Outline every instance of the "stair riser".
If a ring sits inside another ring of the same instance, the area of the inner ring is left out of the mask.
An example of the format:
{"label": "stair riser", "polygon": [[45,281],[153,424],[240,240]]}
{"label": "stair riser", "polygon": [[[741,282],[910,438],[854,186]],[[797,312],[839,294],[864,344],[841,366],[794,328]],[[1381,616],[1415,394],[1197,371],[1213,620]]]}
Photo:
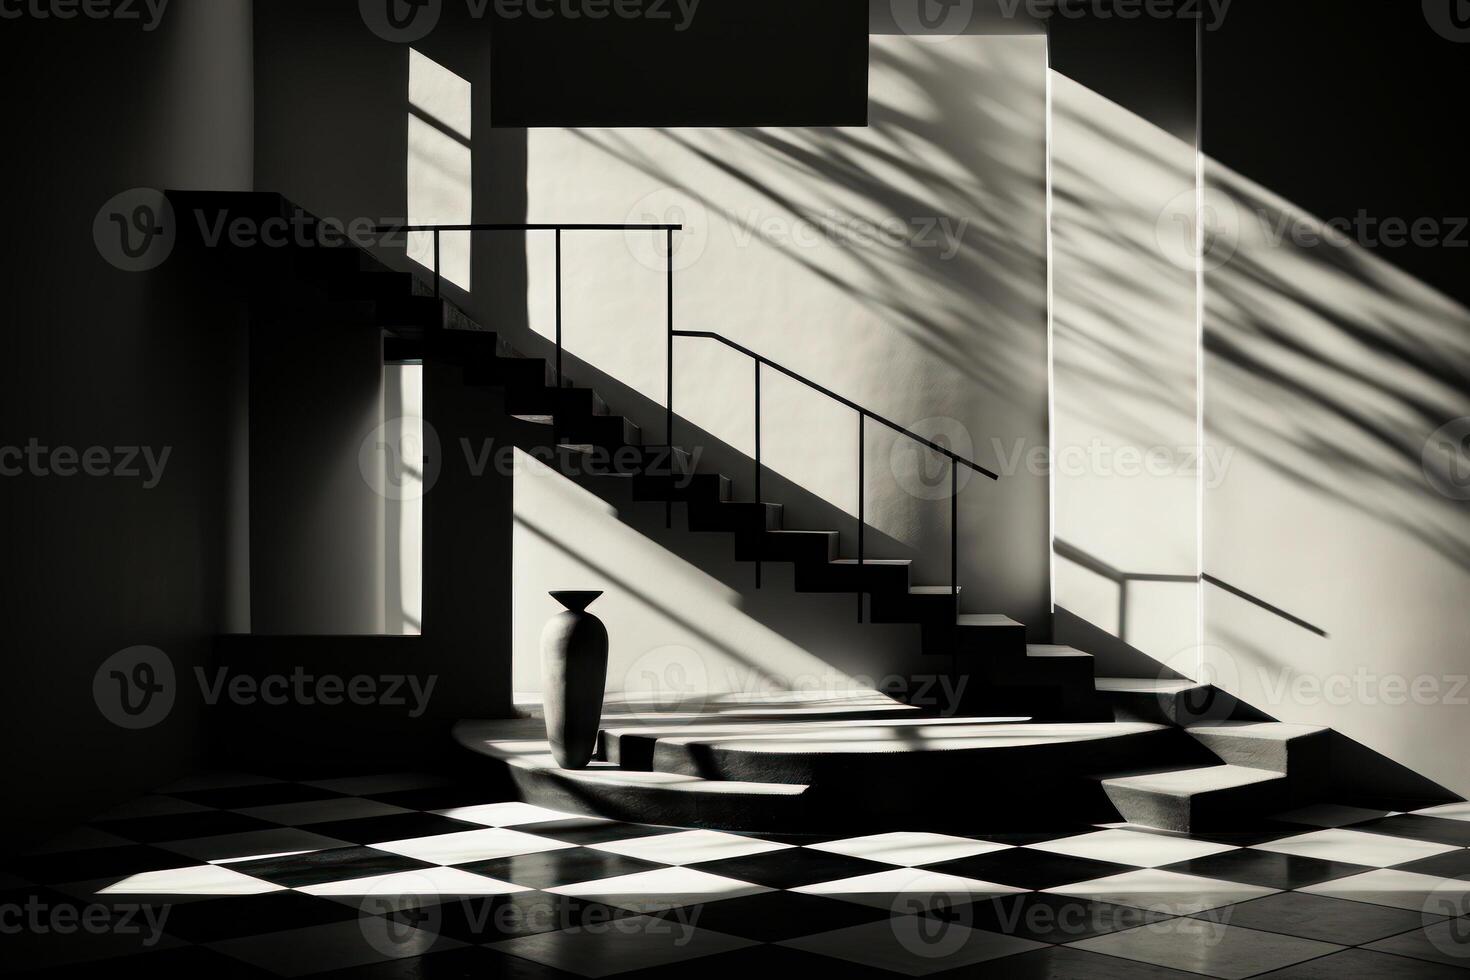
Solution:
{"label": "stair riser", "polygon": [[886,595],[875,595],[870,608],[870,620],[876,623],[934,623],[952,626],[959,612],[956,597],[941,595],[912,595],[903,592]]}
{"label": "stair riser", "polygon": [[728,478],[711,474],[698,474],[674,476],[655,476],[643,474],[634,477],[632,493],[634,501],[649,502],[718,502],[728,499],[732,489]]}
{"label": "stair riser", "polygon": [[1254,738],[1217,733],[1189,732],[1192,736],[1225,763],[1286,774],[1292,805],[1299,806],[1317,802],[1324,798],[1330,785],[1332,769],[1332,733],[1328,730],[1288,739]]}
{"label": "stair riser", "polygon": [[825,565],[837,556],[837,542],[835,536],[816,534],[805,535],[791,534],[740,534],[735,541],[735,558],[742,561],[762,560]]}
{"label": "stair riser", "polygon": [[1000,627],[956,626],[944,624],[925,624],[922,635],[922,652],[931,656],[957,656],[967,664],[976,660],[996,660],[1007,664],[1024,659],[1026,655],[1026,632],[1024,627]]}
{"label": "stair riser", "polygon": [[838,565],[824,562],[797,565],[794,583],[796,591],[810,593],[846,593],[869,592],[875,596],[891,592],[906,592],[909,586],[908,566],[882,565]]}
{"label": "stair riser", "polygon": [[652,751],[653,770],[710,779],[820,786],[824,792],[835,792],[844,787],[871,794],[881,784],[884,793],[908,793],[941,784],[953,792],[957,785],[993,785],[1002,795],[1007,788],[1036,781],[1037,772],[1047,772],[1049,779],[1076,781],[1078,789],[1093,782],[1092,773],[1142,758],[1169,760],[1188,757],[1190,747],[1180,743],[1175,732],[1157,731],[1115,738],[1001,750],[992,748],[954,749],[939,752],[917,753],[903,751],[838,753],[761,752],[700,742],[686,743],[659,741]]}
{"label": "stair riser", "polygon": [[1240,710],[1239,702],[1230,695],[1211,687],[1199,687],[1180,693],[1101,692],[1112,706],[1118,721],[1136,721],[1184,726],[1192,724],[1216,722],[1236,718]]}
{"label": "stair riser", "polygon": [[1285,781],[1275,781],[1186,796],[1158,793],[1106,786],[1104,791],[1122,819],[1141,826],[1176,832],[1189,832],[1207,829],[1246,826],[1266,815],[1286,809],[1291,802]]}
{"label": "stair riser", "polygon": [[779,505],[765,504],[737,503],[690,504],[688,521],[690,530],[699,532],[752,533],[758,530],[779,530],[782,525],[782,510]]}

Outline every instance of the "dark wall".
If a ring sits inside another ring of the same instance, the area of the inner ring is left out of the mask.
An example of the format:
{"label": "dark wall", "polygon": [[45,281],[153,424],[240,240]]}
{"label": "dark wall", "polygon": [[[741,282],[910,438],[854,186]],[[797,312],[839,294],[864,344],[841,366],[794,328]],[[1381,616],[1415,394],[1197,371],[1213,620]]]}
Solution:
{"label": "dark wall", "polygon": [[[1321,218],[1353,218],[1362,209],[1375,218],[1436,219],[1470,215],[1470,189],[1464,180],[1464,125],[1460,103],[1470,81],[1470,31],[1460,31],[1456,42],[1433,29],[1422,3],[1345,4],[1324,0],[1237,0],[1220,30],[1203,34],[1205,150],[1209,156]],[[1470,232],[1463,232],[1458,247],[1374,247],[1374,253],[1464,302],[1470,302],[1470,279],[1464,274],[1470,253]],[[1453,0],[1443,0],[1445,22]]]}
{"label": "dark wall", "polygon": [[[174,777],[198,755],[199,708],[191,668],[207,656],[207,638],[224,628],[244,626],[243,485],[243,315],[237,302],[214,292],[188,255],[177,254],[153,273],[125,273],[104,261],[93,239],[93,220],[110,197],[137,186],[249,188],[252,177],[250,7],[248,0],[172,5],[155,30],[116,20],[6,20],[0,31],[5,88],[7,244],[0,268],[0,313],[5,327],[5,353],[0,362],[0,446],[143,447],[170,454],[155,488],[128,476],[8,476],[0,478],[6,678],[0,689],[9,785],[27,800],[0,813],[0,832],[7,850]],[[154,726],[130,731],[108,721],[93,696],[94,674],[112,654],[136,645],[154,645],[169,658],[181,690],[170,714]]]}

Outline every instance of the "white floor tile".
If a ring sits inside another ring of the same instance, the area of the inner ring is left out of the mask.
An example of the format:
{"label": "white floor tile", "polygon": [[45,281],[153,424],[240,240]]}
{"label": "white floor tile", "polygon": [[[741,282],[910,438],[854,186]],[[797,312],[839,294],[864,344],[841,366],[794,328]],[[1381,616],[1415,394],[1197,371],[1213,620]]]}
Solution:
{"label": "white floor tile", "polygon": [[1078,883],[1045,889],[1048,893],[1083,898],[1180,916],[1238,903],[1276,893],[1274,889],[1254,885],[1217,880],[1150,868]]}
{"label": "white floor tile", "polygon": [[1387,867],[1460,849],[1454,846],[1419,841],[1346,829],[1327,829],[1258,845],[1254,849],[1376,867]]}
{"label": "white floor tile", "polygon": [[197,866],[136,874],[103,889],[98,893],[105,895],[132,895],[165,897],[173,895],[224,896],[252,895],[285,890],[282,886],[251,877],[218,865]]}
{"label": "white floor tile", "polygon": [[829,852],[901,866],[914,867],[1009,849],[1008,845],[942,834],[897,832],[874,835],[810,845],[809,849]]}
{"label": "white floor tile", "polygon": [[[368,914],[379,914],[412,906],[416,907],[466,897],[508,894],[530,890],[518,885],[450,867],[436,867],[297,887],[296,891],[316,896],[354,899],[349,904],[360,906]],[[404,898],[414,899],[411,903],[402,902]]]}
{"label": "white floor tile", "polygon": [[806,885],[790,890],[802,893],[847,901],[901,913],[916,913],[924,910],[965,904],[980,898],[1023,893],[1026,889],[931,871],[908,868],[896,868],[891,870],[837,880]]}
{"label": "white floor tile", "polygon": [[1470,896],[1470,882],[1389,869],[1378,869],[1361,874],[1300,888],[1302,892],[1423,912],[1433,915],[1463,915],[1466,896]]}
{"label": "white floor tile", "polygon": [[904,915],[884,920],[785,941],[779,945],[912,976],[924,976],[944,970],[950,970],[1044,947],[1043,943],[974,929],[925,917]]}
{"label": "white floor tile", "polygon": [[704,829],[670,834],[657,834],[646,837],[588,845],[593,848],[630,857],[671,865],[683,865],[752,855],[790,848],[790,845]]}
{"label": "white floor tile", "polygon": [[636,976],[635,971],[690,961],[690,974],[698,975],[698,958],[757,945],[752,941],[705,929],[693,928],[669,919],[634,916],[570,930],[532,935],[493,944],[488,948],[580,976],[599,977],[621,974]]}
{"label": "white floor tile", "polygon": [[495,827],[504,827],[569,819],[579,815],[556,811],[521,802],[505,802],[474,806],[452,808],[433,812],[453,819]]}
{"label": "white floor tile", "polygon": [[1436,817],[1444,819],[1452,819],[1466,821],[1470,821],[1470,802],[1458,802],[1412,811],[1417,815]]}
{"label": "white floor tile", "polygon": [[1109,829],[1083,835],[1028,845],[1032,849],[1087,859],[1110,862],[1144,868],[1154,868],[1238,849],[1237,846],[1127,830]]}
{"label": "white floor tile", "polygon": [[684,867],[671,867],[663,869],[555,887],[545,890],[551,893],[585,899],[620,908],[641,912],[652,912],[768,892],[773,889]]}
{"label": "white floor tile", "polygon": [[487,828],[482,830],[467,831],[420,838],[374,843],[372,847],[440,865],[464,864],[476,861],[569,848],[575,845],[502,828]]}

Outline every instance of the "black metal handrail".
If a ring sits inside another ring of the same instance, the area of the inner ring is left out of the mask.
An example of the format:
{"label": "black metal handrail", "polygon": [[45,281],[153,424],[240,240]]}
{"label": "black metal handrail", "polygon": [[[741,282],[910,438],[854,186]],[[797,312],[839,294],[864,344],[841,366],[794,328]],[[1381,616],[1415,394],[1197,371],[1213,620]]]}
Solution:
{"label": "black metal handrail", "polygon": [[[767,366],[858,413],[858,566],[865,565],[865,425],[869,418],[950,459],[951,509],[950,589],[958,611],[958,477],[961,464],[995,481],[1000,477],[994,472],[886,418],[772,360],[721,335],[707,331],[683,331],[674,329],[674,301],[673,234],[684,227],[676,223],[466,223],[462,224],[411,224],[377,226],[375,234],[431,233],[433,237],[433,287],[435,299],[441,296],[441,234],[450,233],[552,231],[555,235],[555,375],[558,388],[563,385],[562,290],[562,233],[582,231],[664,231],[668,264],[666,272],[667,306],[666,370],[667,374],[665,443],[671,453],[674,448],[674,338],[679,337],[714,340],[750,357],[754,361],[755,429],[754,489],[756,506],[762,505],[761,390],[761,369]],[[756,559],[756,586],[760,588],[762,562]],[[863,593],[858,594],[859,621],[863,616]],[[667,522],[672,525],[672,501],[667,504]]]}
{"label": "black metal handrail", "polygon": [[[669,365],[670,375],[666,413],[666,434],[669,447],[673,447],[673,426],[672,341],[678,337],[713,340],[750,358],[755,364],[754,389],[754,477],[755,503],[761,504],[762,451],[761,438],[761,369],[768,367],[790,378],[856,412],[858,416],[858,510],[856,517],[858,545],[858,566],[866,564],[865,543],[865,423],[871,419],[950,459],[951,510],[950,589],[958,607],[958,469],[963,465],[993,480],[998,480],[998,474],[954,452],[790,369],[720,334],[709,331],[674,330],[671,322],[669,330]],[[761,561],[756,560],[756,586],[761,587]],[[859,592],[858,612],[860,622],[863,614],[863,594]]]}
{"label": "black metal handrail", "polygon": [[672,233],[683,228],[682,224],[652,223],[465,223],[461,224],[418,224],[382,225],[374,227],[373,234],[390,235],[414,233],[431,233],[433,246],[433,296],[440,299],[442,278],[440,270],[442,233],[508,232],[533,232],[550,231],[555,233],[556,277],[555,308],[555,374],[558,388],[563,384],[561,236],[564,231],[666,231],[672,255]]}

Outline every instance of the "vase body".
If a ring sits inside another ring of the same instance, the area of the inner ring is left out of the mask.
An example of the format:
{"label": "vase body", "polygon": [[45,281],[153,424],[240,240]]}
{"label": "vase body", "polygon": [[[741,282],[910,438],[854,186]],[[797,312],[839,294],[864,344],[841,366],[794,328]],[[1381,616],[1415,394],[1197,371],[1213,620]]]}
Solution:
{"label": "vase body", "polygon": [[608,657],[608,637],[604,623],[586,609],[602,592],[551,592],[551,596],[567,608],[547,621],[541,637],[541,667],[545,722],[553,755],[560,768],[577,769],[585,767],[593,755],[600,726]]}

